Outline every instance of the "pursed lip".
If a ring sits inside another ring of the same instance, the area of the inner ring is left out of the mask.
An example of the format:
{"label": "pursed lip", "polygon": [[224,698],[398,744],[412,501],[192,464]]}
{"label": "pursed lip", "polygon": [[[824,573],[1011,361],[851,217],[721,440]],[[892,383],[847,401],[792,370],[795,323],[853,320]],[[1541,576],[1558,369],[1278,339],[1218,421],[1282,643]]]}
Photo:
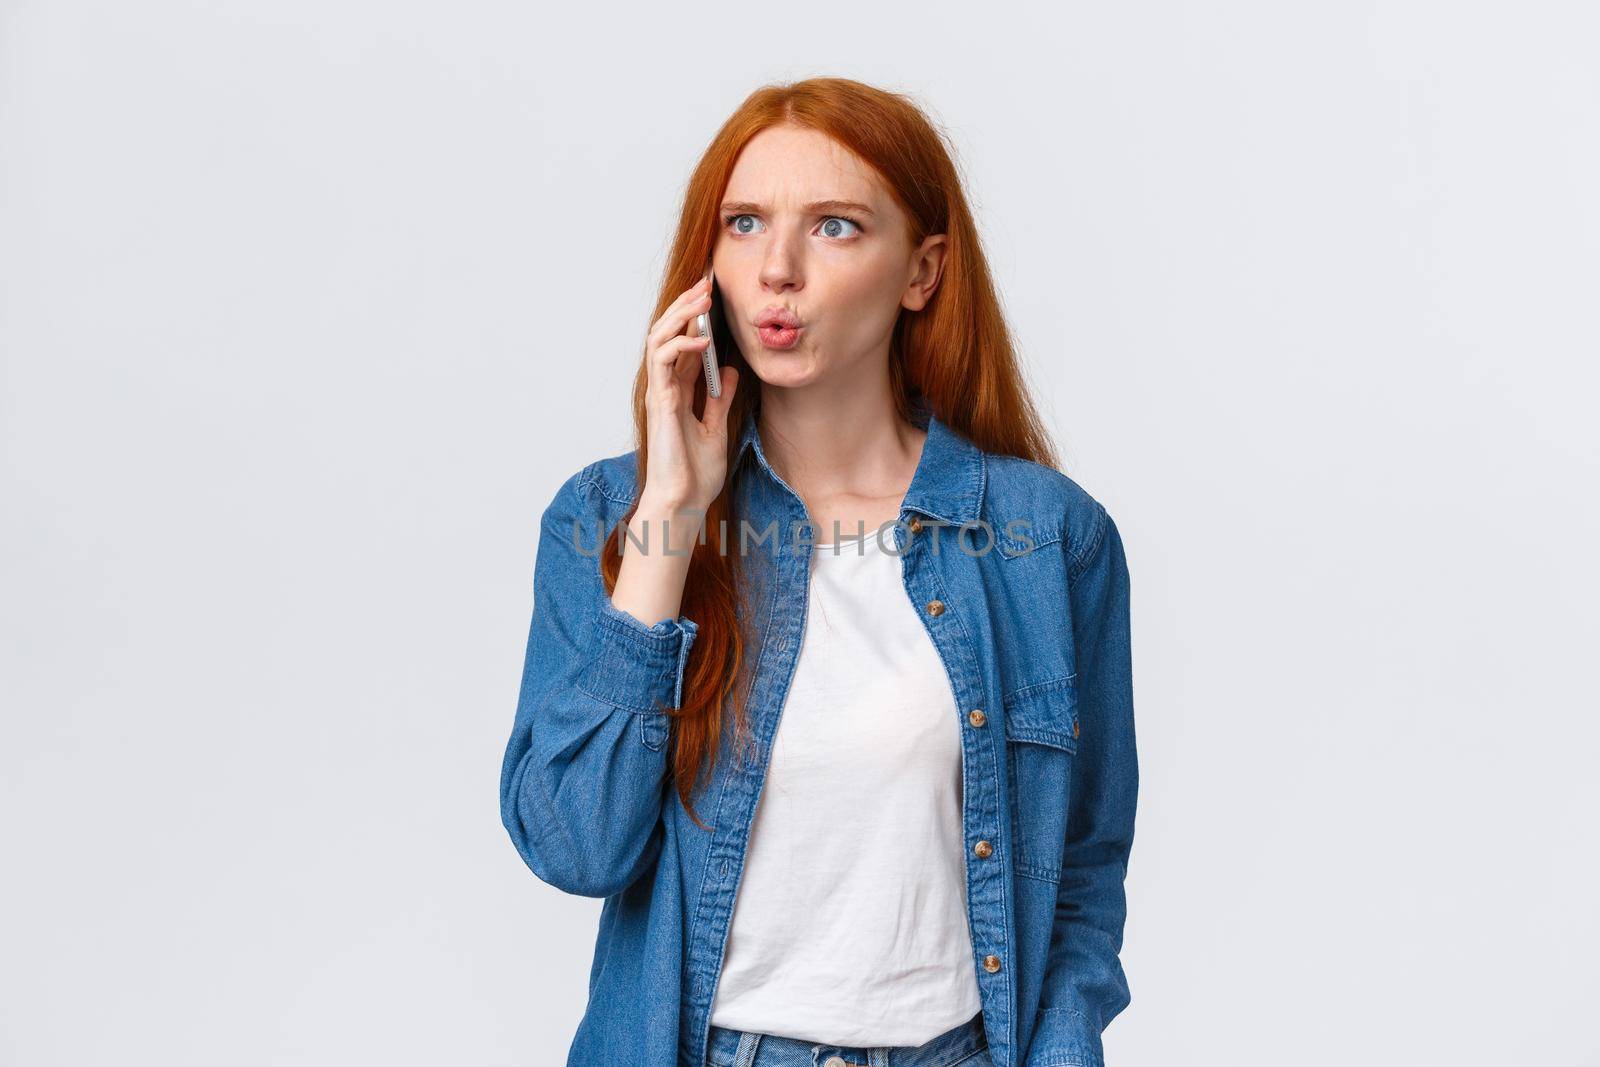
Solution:
{"label": "pursed lip", "polygon": [[759,315],[756,321],[757,328],[774,327],[789,329],[799,328],[802,324],[798,316],[786,308],[768,308]]}

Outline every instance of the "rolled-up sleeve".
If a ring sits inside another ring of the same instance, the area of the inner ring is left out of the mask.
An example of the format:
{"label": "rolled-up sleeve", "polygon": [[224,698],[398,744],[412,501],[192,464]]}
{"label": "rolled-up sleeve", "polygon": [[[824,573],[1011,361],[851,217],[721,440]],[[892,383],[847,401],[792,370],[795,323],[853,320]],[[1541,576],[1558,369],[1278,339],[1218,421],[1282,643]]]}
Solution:
{"label": "rolled-up sleeve", "polygon": [[581,689],[606,702],[643,713],[656,712],[661,706],[676,708],[682,705],[682,685],[688,657],[698,627],[689,619],[664,620],[649,628],[630,614],[615,607],[606,596],[601,598],[594,621],[594,653],[577,681]]}

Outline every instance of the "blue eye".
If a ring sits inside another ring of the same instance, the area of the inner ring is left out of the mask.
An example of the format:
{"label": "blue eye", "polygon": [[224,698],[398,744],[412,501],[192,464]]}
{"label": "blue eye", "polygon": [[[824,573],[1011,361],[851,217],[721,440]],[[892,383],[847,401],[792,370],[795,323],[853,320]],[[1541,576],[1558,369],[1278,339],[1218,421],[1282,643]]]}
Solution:
{"label": "blue eye", "polygon": [[725,224],[732,225],[735,232],[741,234],[747,234],[753,231],[743,228],[735,224],[741,219],[747,219],[754,220],[755,216],[747,214],[731,215],[724,219]]}
{"label": "blue eye", "polygon": [[823,220],[821,228],[824,236],[835,238],[852,236],[852,234],[841,234],[838,230],[838,224],[842,223],[852,227],[859,232],[860,228],[858,223],[851,219],[841,216],[831,216]]}

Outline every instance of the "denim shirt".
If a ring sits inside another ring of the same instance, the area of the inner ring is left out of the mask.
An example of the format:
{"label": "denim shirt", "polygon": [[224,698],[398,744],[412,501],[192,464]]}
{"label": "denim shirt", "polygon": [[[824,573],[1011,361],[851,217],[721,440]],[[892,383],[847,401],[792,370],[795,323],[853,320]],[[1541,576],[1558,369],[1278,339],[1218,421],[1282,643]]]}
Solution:
{"label": "denim shirt", "polygon": [[[1041,464],[982,451],[923,408],[915,416],[928,435],[896,524],[883,532],[884,549],[900,554],[905,588],[943,662],[960,714],[964,846],[972,956],[990,1054],[996,1067],[1100,1067],[1101,1032],[1131,999],[1119,957],[1126,912],[1124,882],[1133,834],[1138,781],[1132,701],[1128,574],[1120,534],[1105,509],[1072,479]],[[538,878],[567,893],[604,898],[584,1017],[570,1046],[568,1067],[704,1067],[712,1006],[754,813],[806,623],[811,542],[832,540],[828,530],[796,528],[810,520],[802,500],[774,471],[764,454],[751,405],[730,470],[736,509],[725,543],[737,552],[746,526],[740,618],[752,664],[747,705],[755,744],[734,749],[726,725],[716,767],[692,797],[705,829],[695,826],[666,776],[670,754],[667,707],[679,708],[697,622],[683,616],[648,626],[610,604],[599,569],[598,548],[630,507],[636,488],[634,453],[597,460],[566,479],[543,514],[534,572],[534,606],[517,709],[501,772],[501,818],[520,856]]]}

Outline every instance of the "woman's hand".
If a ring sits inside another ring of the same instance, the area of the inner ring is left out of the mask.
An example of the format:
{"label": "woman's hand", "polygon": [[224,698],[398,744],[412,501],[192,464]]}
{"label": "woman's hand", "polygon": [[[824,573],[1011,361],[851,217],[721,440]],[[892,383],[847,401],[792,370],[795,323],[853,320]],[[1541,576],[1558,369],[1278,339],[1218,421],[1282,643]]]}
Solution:
{"label": "woman's hand", "polygon": [[646,484],[641,492],[641,510],[696,510],[703,512],[721,491],[727,472],[727,414],[736,390],[738,372],[730,366],[720,366],[721,398],[707,397],[702,419],[695,418],[692,409],[696,380],[703,372],[702,354],[709,338],[688,335],[689,324],[710,306],[710,281],[705,278],[679,296],[650,329],[646,345],[648,446]]}

